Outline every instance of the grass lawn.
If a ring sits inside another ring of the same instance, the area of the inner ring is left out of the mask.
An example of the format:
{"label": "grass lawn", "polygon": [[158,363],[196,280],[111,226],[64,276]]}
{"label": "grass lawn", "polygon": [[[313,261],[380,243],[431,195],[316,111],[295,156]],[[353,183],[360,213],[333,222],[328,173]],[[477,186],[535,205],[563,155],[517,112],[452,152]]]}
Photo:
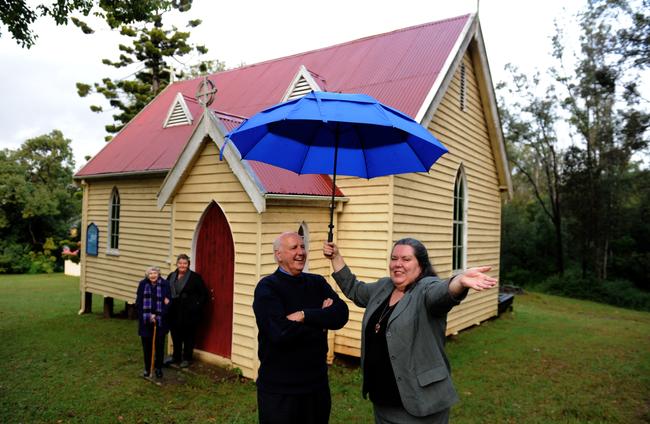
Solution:
{"label": "grass lawn", "polygon": [[[193,423],[256,423],[255,384],[245,379],[226,378],[204,366],[195,374],[166,369],[164,385],[160,388],[139,378],[142,366],[141,349],[134,321],[101,318],[101,298],[94,299],[95,314],[77,316],[79,304],[78,279],[57,274],[32,276],[0,276],[0,423]],[[591,303],[532,293],[515,298],[514,311],[450,338],[447,348],[461,402],[452,409],[452,423],[633,423],[650,422],[650,314]],[[360,397],[360,376],[357,360],[338,361],[330,369],[333,403],[331,423],[372,423],[371,405]]]}

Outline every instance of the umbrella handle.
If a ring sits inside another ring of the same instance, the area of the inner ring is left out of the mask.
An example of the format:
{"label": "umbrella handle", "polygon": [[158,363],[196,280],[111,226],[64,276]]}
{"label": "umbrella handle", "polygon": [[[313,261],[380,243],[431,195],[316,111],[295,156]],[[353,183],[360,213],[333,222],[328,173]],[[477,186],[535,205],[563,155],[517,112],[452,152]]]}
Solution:
{"label": "umbrella handle", "polygon": [[150,376],[153,375],[154,371],[154,364],[156,348],[156,334],[157,326],[156,321],[155,319],[153,323],[154,327],[153,330],[152,347],[150,371]]}

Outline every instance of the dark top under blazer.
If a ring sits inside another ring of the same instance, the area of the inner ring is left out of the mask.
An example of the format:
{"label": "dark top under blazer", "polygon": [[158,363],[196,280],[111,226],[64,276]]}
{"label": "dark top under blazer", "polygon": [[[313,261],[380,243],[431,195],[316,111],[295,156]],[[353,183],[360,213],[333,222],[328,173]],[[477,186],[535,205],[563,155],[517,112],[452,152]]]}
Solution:
{"label": "dark top under blazer", "polygon": [[[450,366],[444,350],[447,313],[467,295],[467,288],[458,299],[449,294],[448,280],[443,281],[435,277],[426,277],[412,284],[397,304],[387,323],[386,336],[389,354],[403,406],[410,414],[420,417],[433,414],[448,408],[459,400],[451,380]],[[393,291],[394,286],[390,278],[383,278],[374,283],[365,283],[358,281],[347,266],[332,275],[344,294],[358,306],[366,308],[362,323],[362,348],[361,365],[364,365],[365,345],[365,331],[369,318]],[[363,391],[364,398],[368,390],[364,386]]]}

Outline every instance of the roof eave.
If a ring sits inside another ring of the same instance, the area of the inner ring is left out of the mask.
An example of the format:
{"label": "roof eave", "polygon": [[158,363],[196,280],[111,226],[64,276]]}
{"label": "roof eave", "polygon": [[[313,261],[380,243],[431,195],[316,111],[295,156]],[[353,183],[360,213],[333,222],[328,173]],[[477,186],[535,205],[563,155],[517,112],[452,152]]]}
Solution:
{"label": "roof eave", "polygon": [[156,170],[136,171],[128,172],[130,171],[97,174],[81,175],[77,174],[73,176],[73,180],[91,180],[108,179],[127,178],[142,177],[165,176],[169,171],[169,169],[160,169]]}
{"label": "roof eave", "polygon": [[507,153],[497,103],[496,96],[487,58],[487,54],[480,25],[477,18],[477,28],[474,36],[476,49],[474,51],[474,59],[480,62],[482,72],[478,76],[482,83],[479,87],[484,90],[483,94],[486,98],[484,102],[484,107],[488,116],[488,127],[497,165],[497,171],[499,179],[499,187],[500,191],[507,193],[507,199],[512,198],[513,192],[512,182],[508,164]]}
{"label": "roof eave", "polygon": [[480,88],[485,97],[484,106],[489,124],[490,138],[495,154],[499,184],[499,190],[506,193],[509,199],[512,195],[512,185],[507,158],[504,139],[497,106],[496,97],[489,68],[485,46],[477,14],[471,14],[453,49],[437,77],[435,82],[416,116],[415,120],[426,127],[433,118],[453,79],[456,70],[473,40],[476,46],[474,59],[480,63],[480,78],[482,83]]}
{"label": "roof eave", "polygon": [[[296,194],[285,194],[271,193],[267,193],[263,196],[267,199],[290,200],[304,200],[326,202],[331,202],[331,195],[318,195]],[[349,198],[345,196],[335,196],[334,202],[342,202],[344,203],[349,202]]]}
{"label": "roof eave", "polygon": [[459,65],[476,29],[477,23],[477,19],[476,14],[471,14],[443,66],[440,70],[429,92],[425,98],[418,112],[415,117],[415,120],[425,127],[432,119],[454,76],[454,71]]}

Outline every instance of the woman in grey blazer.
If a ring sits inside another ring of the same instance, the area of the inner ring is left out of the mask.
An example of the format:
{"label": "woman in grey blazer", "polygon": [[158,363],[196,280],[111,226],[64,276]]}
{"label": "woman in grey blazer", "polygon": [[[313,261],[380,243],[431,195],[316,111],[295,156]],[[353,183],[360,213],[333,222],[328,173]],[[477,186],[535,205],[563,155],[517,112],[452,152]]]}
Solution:
{"label": "woman in grey blazer", "polygon": [[390,276],[368,284],[358,281],[346,264],[335,243],[324,243],[323,254],[332,261],[333,277],[345,295],[359,307],[366,308],[362,323],[361,364],[363,371],[363,396],[369,395],[373,404],[376,423],[448,423],[450,407],[459,400],[450,378],[450,366],[444,350],[447,313],[465,298],[469,289],[481,290],[493,288],[497,280],[485,274],[491,267],[472,268],[448,280],[440,280],[436,275],[430,262],[427,250],[419,240],[408,238],[396,241],[392,249],[389,268]]}

